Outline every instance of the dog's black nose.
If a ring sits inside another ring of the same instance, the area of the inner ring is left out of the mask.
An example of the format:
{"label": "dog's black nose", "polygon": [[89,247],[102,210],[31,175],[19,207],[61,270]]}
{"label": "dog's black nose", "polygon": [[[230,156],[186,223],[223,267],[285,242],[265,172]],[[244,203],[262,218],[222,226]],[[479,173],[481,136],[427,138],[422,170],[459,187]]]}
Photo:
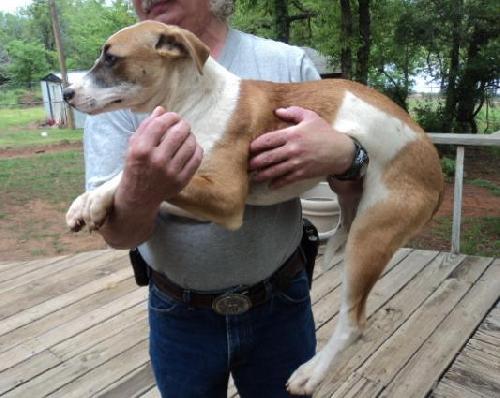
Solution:
{"label": "dog's black nose", "polygon": [[72,88],[68,87],[63,90],[63,97],[64,101],[68,102],[72,100],[74,98],[75,94],[75,90]]}

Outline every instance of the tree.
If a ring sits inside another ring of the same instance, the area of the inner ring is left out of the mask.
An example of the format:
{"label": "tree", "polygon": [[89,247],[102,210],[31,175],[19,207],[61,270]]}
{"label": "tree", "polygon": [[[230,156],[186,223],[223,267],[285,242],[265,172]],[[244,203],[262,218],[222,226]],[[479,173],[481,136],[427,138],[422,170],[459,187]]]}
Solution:
{"label": "tree", "polygon": [[341,33],[340,40],[342,44],[340,56],[341,67],[342,77],[345,79],[350,79],[352,72],[352,51],[351,49],[353,41],[352,37],[353,33],[352,20],[352,14],[350,2],[349,0],[340,0],[341,16]]}
{"label": "tree", "polygon": [[38,42],[25,42],[16,40],[10,42],[7,46],[7,53],[10,61],[7,67],[8,76],[16,83],[26,85],[30,88],[33,81],[40,79],[43,75],[49,73],[50,67],[46,59],[50,56],[42,43]]}
{"label": "tree", "polygon": [[357,51],[357,57],[355,79],[360,82],[366,85],[368,81],[369,61],[371,45],[371,31],[370,24],[371,26],[370,7],[370,0],[358,0],[359,10],[359,31],[361,43]]}

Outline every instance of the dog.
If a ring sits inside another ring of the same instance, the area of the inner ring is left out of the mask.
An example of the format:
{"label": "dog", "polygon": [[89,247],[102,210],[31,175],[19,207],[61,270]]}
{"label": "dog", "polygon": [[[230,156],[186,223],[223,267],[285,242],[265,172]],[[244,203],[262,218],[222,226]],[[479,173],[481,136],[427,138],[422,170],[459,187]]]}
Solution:
{"label": "dog", "polygon": [[[333,128],[354,138],[367,150],[370,160],[363,182],[363,191],[359,201],[349,201],[339,192],[341,216],[334,235],[326,244],[325,258],[328,263],[338,251],[343,251],[344,261],[343,291],[339,319],[335,331],[323,349],[294,372],[288,380],[287,387],[291,394],[312,394],[337,361],[341,353],[361,335],[366,318],[365,305],[369,292],[394,253],[431,218],[440,205],[443,187],[443,180],[437,151],[421,128],[411,120],[408,114],[386,97],[374,90],[353,82],[339,79],[298,83],[281,84],[241,79],[228,71],[210,57],[209,50],[194,34],[181,28],[147,20],[121,30],[108,39],[99,58],[80,84],[68,87],[63,93],[66,101],[79,110],[91,114],[126,108],[139,112],[150,112],[159,105],[179,114],[188,121],[205,154],[202,164],[187,186],[169,204],[169,211],[179,214],[212,221],[230,229],[241,227],[245,204],[266,206],[293,198],[317,184],[320,179],[307,179],[273,191],[265,183],[251,183],[248,171],[249,143],[262,133],[283,128],[288,125],[273,114],[274,109],[295,105],[314,111],[331,124]],[[119,174],[95,190],[80,195],[69,208],[66,219],[69,227],[76,232],[86,224],[90,229],[99,229],[113,205],[113,196],[121,180]]]}

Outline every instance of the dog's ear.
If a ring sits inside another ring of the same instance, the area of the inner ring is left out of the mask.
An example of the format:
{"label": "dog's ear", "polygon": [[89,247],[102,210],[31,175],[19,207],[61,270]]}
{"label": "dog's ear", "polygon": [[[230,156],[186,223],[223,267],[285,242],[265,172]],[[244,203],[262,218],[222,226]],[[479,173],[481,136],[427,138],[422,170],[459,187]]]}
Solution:
{"label": "dog's ear", "polygon": [[189,57],[193,59],[199,73],[202,74],[203,67],[209,55],[210,51],[208,47],[198,39],[195,35],[188,31],[161,32],[155,47],[160,55],[177,58]]}

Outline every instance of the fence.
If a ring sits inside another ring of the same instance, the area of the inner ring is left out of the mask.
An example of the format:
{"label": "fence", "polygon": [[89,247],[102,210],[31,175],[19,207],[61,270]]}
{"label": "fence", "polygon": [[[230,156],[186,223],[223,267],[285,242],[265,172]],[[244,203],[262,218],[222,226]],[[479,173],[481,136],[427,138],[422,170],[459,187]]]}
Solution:
{"label": "fence", "polygon": [[452,233],[451,252],[455,254],[460,253],[460,238],[461,220],[462,202],[463,188],[464,168],[465,146],[493,146],[500,147],[500,131],[490,134],[463,134],[441,133],[428,133],[434,144],[448,145],[452,145],[456,147],[456,156],[454,182],[454,197],[453,210]]}

